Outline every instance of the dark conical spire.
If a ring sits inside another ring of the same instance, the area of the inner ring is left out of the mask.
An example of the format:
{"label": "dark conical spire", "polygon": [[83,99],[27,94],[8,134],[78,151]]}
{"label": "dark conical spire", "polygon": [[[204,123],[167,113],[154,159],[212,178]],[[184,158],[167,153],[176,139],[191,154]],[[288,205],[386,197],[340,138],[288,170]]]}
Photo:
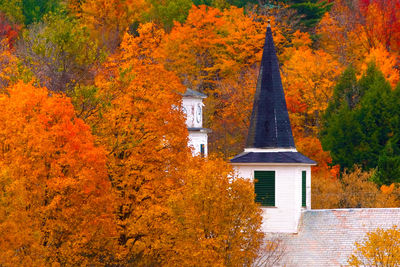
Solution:
{"label": "dark conical spire", "polygon": [[291,127],[290,123],[283,89],[280,75],[278,59],[277,58],[270,25],[268,24],[266,36],[256,90],[246,146],[248,148],[295,148]]}

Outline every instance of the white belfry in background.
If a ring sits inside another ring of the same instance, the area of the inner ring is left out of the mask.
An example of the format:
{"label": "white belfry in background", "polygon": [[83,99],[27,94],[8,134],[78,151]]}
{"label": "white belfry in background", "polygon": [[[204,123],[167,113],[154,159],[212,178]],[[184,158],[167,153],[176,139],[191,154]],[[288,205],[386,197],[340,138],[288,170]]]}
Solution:
{"label": "white belfry in background", "polygon": [[188,145],[193,147],[193,154],[196,155],[207,156],[208,152],[208,135],[209,129],[203,128],[203,99],[207,97],[206,95],[195,91],[188,88],[183,95],[182,102],[182,106],[183,110],[186,115],[186,123],[189,133],[189,141]]}

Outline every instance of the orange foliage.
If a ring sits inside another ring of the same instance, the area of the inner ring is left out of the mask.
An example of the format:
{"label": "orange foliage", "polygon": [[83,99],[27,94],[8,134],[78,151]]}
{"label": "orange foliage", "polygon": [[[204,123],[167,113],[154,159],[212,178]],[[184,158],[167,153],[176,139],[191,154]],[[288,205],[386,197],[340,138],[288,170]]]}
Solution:
{"label": "orange foliage", "polygon": [[254,201],[254,183],[234,176],[230,165],[220,159],[203,159],[197,157],[190,161],[184,174],[185,185],[172,197],[171,204],[178,227],[177,242],[174,251],[169,257],[170,265],[175,266],[197,266],[200,262],[202,266],[237,266],[250,265],[257,255],[257,251],[263,240],[263,235],[259,230],[261,223],[261,211]]}
{"label": "orange foliage", "polygon": [[166,71],[162,65],[152,61],[147,52],[151,52],[154,38],[148,38],[151,33],[155,39],[157,32],[152,24],[145,24],[140,30],[141,36],[135,38],[127,34],[121,45],[121,52],[110,58],[103,71],[97,78],[96,82],[101,94],[110,100],[110,107],[100,120],[97,129],[99,137],[98,141],[105,146],[108,152],[108,169],[109,177],[118,196],[119,205],[117,210],[119,233],[120,254],[126,264],[133,260],[138,264],[148,265],[165,262],[166,256],[171,249],[175,228],[169,207],[165,204],[179,182],[179,170],[191,153],[187,147],[187,131],[182,112],[177,108],[180,103],[181,97],[178,93],[185,90],[173,73]]}
{"label": "orange foliage", "polygon": [[7,89],[7,93],[0,96],[0,174],[0,232],[3,233],[0,238],[0,265],[8,266],[71,265],[93,265],[106,263],[114,245],[115,230],[111,211],[114,201],[106,171],[104,150],[95,146],[89,127],[81,120],[75,117],[73,107],[68,99],[61,95],[49,96],[48,90],[20,82]]}
{"label": "orange foliage", "polygon": [[312,208],[317,209],[338,208],[342,191],[340,181],[338,176],[340,170],[338,165],[334,166],[330,166],[332,161],[329,152],[323,151],[320,141],[317,137],[299,137],[295,138],[297,150],[317,162],[317,165],[312,167],[312,178],[311,180],[312,184],[311,189],[312,187]]}
{"label": "orange foliage", "polygon": [[311,42],[307,34],[296,32],[292,41],[293,46],[286,49],[283,55],[286,59],[282,67],[282,80],[284,89],[293,132],[295,137],[297,147],[299,151],[317,162],[317,166],[312,167],[312,208],[333,208],[339,206],[341,186],[338,178],[339,166],[330,167],[332,161],[328,152],[323,151],[320,141],[317,137],[321,126],[320,120],[332,96],[335,82],[342,70],[341,64],[331,56],[322,50],[312,50],[310,47]]}
{"label": "orange foliage", "polygon": [[382,45],[377,45],[377,48],[372,48],[366,56],[364,62],[361,67],[361,73],[365,73],[367,69],[370,62],[374,62],[379,69],[384,75],[386,80],[389,81],[393,89],[394,89],[397,84],[399,80],[400,75],[399,70],[395,67],[397,67],[397,57],[393,54],[389,53]]}
{"label": "orange foliage", "polygon": [[361,0],[361,11],[363,20],[362,27],[368,41],[370,48],[376,48],[380,44],[390,51],[397,51],[398,56],[400,52],[400,2],[397,0],[388,0],[382,1],[374,0],[366,2]]}
{"label": "orange foliage", "polygon": [[257,77],[258,73],[258,69],[252,68],[241,74],[237,74],[221,81],[216,84],[216,90],[219,94],[213,94],[209,96],[206,102],[206,113],[207,123],[211,127],[212,133],[209,137],[209,149],[212,151],[217,151],[222,154],[224,158],[229,158],[242,151],[247,134],[253,102],[253,96],[255,92]]}
{"label": "orange foliage", "polygon": [[[245,14],[241,8],[232,7],[222,10],[204,6],[197,7],[193,6],[185,23],[183,24],[176,23],[170,34],[166,38],[162,49],[165,60],[165,66],[176,73],[187,87],[204,92],[209,96],[205,101],[206,109],[205,125],[213,130],[210,136],[210,151],[221,152],[226,159],[241,151],[247,131],[252,105],[252,97],[254,93],[258,73],[257,69],[261,58],[265,35],[266,23],[267,18],[250,12]],[[274,29],[274,37],[278,50],[282,50],[282,44],[287,42],[281,33],[286,27],[274,27],[278,24],[271,18]]]}
{"label": "orange foliage", "polygon": [[70,7],[73,11],[78,12],[78,16],[80,16],[83,22],[94,34],[97,39],[111,51],[114,51],[119,45],[122,39],[123,35],[131,24],[132,23],[139,19],[140,15],[149,7],[145,0],[86,0],[81,4],[71,0]]}
{"label": "orange foliage", "polygon": [[351,9],[345,4],[343,0],[335,1],[335,2],[330,13],[325,14],[318,27],[317,33],[321,36],[320,43],[324,50],[345,65],[352,64],[355,68],[359,67],[363,60],[363,56],[368,52],[370,48],[366,39],[365,33],[361,29],[359,23],[356,18],[360,16],[358,13],[354,14],[355,10]]}
{"label": "orange foliage", "polygon": [[385,75],[393,85],[398,81],[398,72],[395,68],[398,64],[397,60],[400,53],[400,4],[397,0],[381,1],[369,1],[364,5],[362,0],[359,7],[352,6],[345,0],[335,1],[332,11],[322,19],[319,26],[318,32],[321,36],[321,44],[323,49],[335,57],[342,63],[346,64],[351,64],[360,72],[366,68],[365,65],[370,61],[374,59]]}
{"label": "orange foliage", "polygon": [[381,189],[382,193],[387,194],[391,194],[393,192],[395,185],[393,182],[390,186],[382,185],[380,189]]}
{"label": "orange foliage", "polygon": [[[291,122],[294,129],[295,135],[316,136],[319,130],[321,117],[327,106],[332,95],[336,79],[341,73],[343,67],[333,57],[321,50],[313,50],[309,47],[305,45],[292,49],[288,49],[287,53],[291,56],[283,63],[282,81],[285,91],[288,109],[290,113]],[[307,40],[307,37],[302,37],[303,40]]]}
{"label": "orange foliage", "polygon": [[233,181],[227,177],[231,172],[230,166],[221,160],[193,159],[187,145],[187,131],[183,114],[179,107],[182,93],[185,89],[173,73],[164,69],[159,62],[158,46],[164,32],[151,23],[140,25],[138,37],[125,35],[120,52],[109,58],[102,73],[98,76],[96,82],[101,94],[110,101],[110,106],[98,121],[95,129],[98,134],[98,141],[106,147],[108,152],[108,174],[118,198],[118,207],[116,211],[118,220],[120,263],[141,265],[192,266],[200,261],[214,265],[245,261],[252,262],[262,237],[258,230],[261,222],[258,206],[254,202],[253,184],[241,180]]}
{"label": "orange foliage", "polygon": [[[223,11],[215,8],[203,6],[197,7],[193,6],[189,13],[187,20],[184,24],[177,23],[166,40],[165,47],[165,52],[167,59],[167,68],[173,70],[187,86],[201,91],[212,88],[215,83],[221,79],[254,65],[260,61],[262,53],[262,48],[265,36],[265,17],[254,18],[255,14],[244,15],[243,9],[232,7]],[[275,32],[275,41],[278,45],[285,40],[277,28]]]}

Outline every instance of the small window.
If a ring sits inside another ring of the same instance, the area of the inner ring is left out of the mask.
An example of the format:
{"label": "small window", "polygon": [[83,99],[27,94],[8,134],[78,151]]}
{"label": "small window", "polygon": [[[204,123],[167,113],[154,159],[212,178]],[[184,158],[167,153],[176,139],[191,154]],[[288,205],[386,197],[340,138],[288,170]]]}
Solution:
{"label": "small window", "polygon": [[203,158],[205,155],[205,145],[204,144],[200,144],[200,154]]}
{"label": "small window", "polygon": [[302,171],[302,207],[306,207],[306,171]]}
{"label": "small window", "polygon": [[256,193],[255,201],[263,206],[275,206],[275,171],[256,171],[254,172],[255,184],[255,195]]}

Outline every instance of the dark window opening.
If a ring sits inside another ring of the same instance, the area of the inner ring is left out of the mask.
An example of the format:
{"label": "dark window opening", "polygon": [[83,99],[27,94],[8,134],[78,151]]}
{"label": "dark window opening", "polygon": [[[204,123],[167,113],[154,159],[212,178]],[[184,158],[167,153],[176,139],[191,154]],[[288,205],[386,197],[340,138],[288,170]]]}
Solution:
{"label": "dark window opening", "polygon": [[256,202],[261,204],[261,206],[275,206],[275,171],[256,171],[254,172],[255,184],[254,182],[255,188],[255,193],[256,195],[255,200]]}
{"label": "dark window opening", "polygon": [[203,158],[205,155],[205,145],[204,144],[200,144],[200,153]]}
{"label": "dark window opening", "polygon": [[302,171],[302,207],[306,207],[306,171]]}

